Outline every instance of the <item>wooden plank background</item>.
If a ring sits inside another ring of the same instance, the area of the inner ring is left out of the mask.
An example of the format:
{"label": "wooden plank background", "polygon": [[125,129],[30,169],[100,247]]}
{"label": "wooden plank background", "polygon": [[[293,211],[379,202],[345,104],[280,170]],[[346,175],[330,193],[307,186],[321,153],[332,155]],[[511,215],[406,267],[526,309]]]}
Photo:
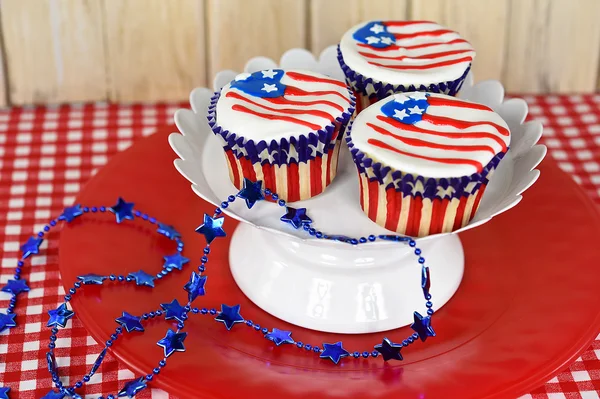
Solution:
{"label": "wooden plank background", "polygon": [[576,8],[570,0],[338,0],[0,0],[0,105],[96,101],[142,102],[185,100],[193,87],[210,85],[215,72],[224,69],[241,70],[248,59],[256,55],[265,55],[277,60],[286,50],[295,47],[310,48],[316,55],[324,48],[337,42],[345,30],[362,21],[376,19],[430,19],[456,30],[473,43],[478,53],[473,67],[476,80],[500,79],[510,92],[593,92],[599,87],[600,24],[595,21],[600,13],[600,0],[578,0]]}

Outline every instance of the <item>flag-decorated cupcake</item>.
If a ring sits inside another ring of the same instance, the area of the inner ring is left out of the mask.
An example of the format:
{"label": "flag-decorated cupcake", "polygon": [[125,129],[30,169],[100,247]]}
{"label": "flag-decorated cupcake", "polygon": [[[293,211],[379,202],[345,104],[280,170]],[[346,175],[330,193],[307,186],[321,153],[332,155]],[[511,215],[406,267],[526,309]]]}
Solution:
{"label": "flag-decorated cupcake", "polygon": [[230,179],[237,188],[241,188],[245,177],[253,181],[262,181],[263,187],[279,194],[280,198],[289,201],[303,200],[319,194],[331,183],[337,172],[338,156],[345,129],[354,110],[355,98],[343,82],[317,73],[299,70],[270,69],[257,72],[240,74],[213,96],[208,115],[209,123],[215,134],[221,138],[229,169]]}
{"label": "flag-decorated cupcake", "polygon": [[346,139],[358,171],[360,183],[360,203],[363,210],[370,219],[387,229],[403,235],[418,237],[453,231],[465,226],[475,215],[489,180],[508,148],[511,136],[508,126],[500,116],[487,106],[436,93],[413,92],[395,94],[368,107],[355,118]]}
{"label": "flag-decorated cupcake", "polygon": [[456,95],[466,77],[476,53],[472,46],[456,32],[432,22],[424,21],[372,21],[357,25],[344,34],[338,48],[338,59],[346,77],[347,84],[353,89],[357,98],[357,113],[369,105],[396,92],[424,91],[452,95]]}

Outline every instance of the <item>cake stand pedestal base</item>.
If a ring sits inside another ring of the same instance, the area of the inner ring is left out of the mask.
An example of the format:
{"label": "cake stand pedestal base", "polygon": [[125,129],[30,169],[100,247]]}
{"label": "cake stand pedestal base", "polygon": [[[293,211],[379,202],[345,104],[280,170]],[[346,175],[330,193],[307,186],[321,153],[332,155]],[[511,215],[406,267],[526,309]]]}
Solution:
{"label": "cake stand pedestal base", "polygon": [[[412,323],[414,310],[425,316],[426,309],[421,286],[421,268],[414,253],[414,249],[402,243],[381,243],[381,245],[353,246],[346,244],[332,245],[323,241],[323,245],[298,240],[241,223],[232,236],[229,254],[231,271],[236,282],[244,294],[263,310],[287,322],[303,327],[320,331],[340,333],[372,333],[398,328]],[[464,269],[464,255],[462,245],[457,235],[452,234],[418,242],[432,277],[431,291],[435,311],[444,305],[457,290],[462,278]]]}

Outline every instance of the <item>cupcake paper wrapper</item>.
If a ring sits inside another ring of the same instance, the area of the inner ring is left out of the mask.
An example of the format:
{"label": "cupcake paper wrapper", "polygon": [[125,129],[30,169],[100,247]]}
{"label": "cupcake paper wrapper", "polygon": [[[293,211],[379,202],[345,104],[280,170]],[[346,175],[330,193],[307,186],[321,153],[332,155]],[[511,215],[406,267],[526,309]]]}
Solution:
{"label": "cupcake paper wrapper", "polygon": [[[485,167],[482,172],[458,178],[430,178],[395,170],[370,158],[356,147],[348,134],[346,140],[358,172],[361,191],[360,200],[362,209],[369,218],[387,229],[403,235],[418,237],[434,234],[453,231],[464,226],[474,217],[488,182],[505,153],[498,153]],[[352,129],[349,125],[348,132]]]}
{"label": "cupcake paper wrapper", "polygon": [[429,85],[421,85],[417,86],[413,85],[394,85],[372,79],[354,71],[349,67],[345,63],[338,44],[337,54],[338,52],[338,60],[346,78],[346,82],[354,92],[356,99],[356,111],[358,113],[369,105],[394,93],[401,92],[406,92],[421,91],[445,94],[455,96],[459,91],[470,69],[470,64],[461,77],[453,81],[443,82],[434,82]]}
{"label": "cupcake paper wrapper", "polygon": [[330,184],[336,174],[338,155],[346,127],[354,111],[355,97],[350,93],[351,102],[346,111],[329,125],[318,131],[296,137],[267,142],[262,140],[256,142],[221,128],[216,121],[216,105],[221,92],[216,92],[211,99],[211,103],[208,109],[208,122],[215,135],[221,138],[229,169],[230,179],[237,188],[241,188],[243,179],[247,178],[253,181],[263,181],[263,187],[278,193],[279,197],[289,202],[307,199],[320,193]]}

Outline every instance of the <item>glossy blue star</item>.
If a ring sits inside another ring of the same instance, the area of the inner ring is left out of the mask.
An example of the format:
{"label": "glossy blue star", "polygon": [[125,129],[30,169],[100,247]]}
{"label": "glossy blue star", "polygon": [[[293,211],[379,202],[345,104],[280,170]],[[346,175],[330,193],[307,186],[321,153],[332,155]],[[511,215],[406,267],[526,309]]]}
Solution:
{"label": "glossy blue star", "polygon": [[149,274],[142,270],[138,270],[140,271],[129,273],[128,277],[129,276],[134,278],[137,285],[140,286],[145,286],[154,287],[154,281],[155,277]]}
{"label": "glossy blue star", "polygon": [[320,355],[320,358],[329,359],[337,365],[341,358],[349,356],[349,352],[345,350],[342,346],[342,342],[339,341],[334,344],[324,343],[323,346],[323,351]]}
{"label": "glossy blue star", "polygon": [[31,255],[40,253],[39,252],[39,248],[41,244],[43,241],[43,239],[34,237],[30,237],[27,242],[22,245],[21,248],[22,253],[23,251],[22,259],[25,259]]}
{"label": "glossy blue star", "polygon": [[30,289],[25,280],[21,279],[17,280],[12,280],[12,279],[7,281],[7,284],[3,287],[2,287],[1,291],[11,293],[14,295],[17,295],[22,292],[28,292]]}
{"label": "glossy blue star", "polygon": [[204,235],[208,244],[210,244],[215,238],[220,237],[225,237],[226,234],[222,227],[224,222],[224,217],[216,218],[214,219],[207,214],[204,214],[204,223],[195,230],[197,232]]}
{"label": "glossy blue star", "polygon": [[404,360],[400,352],[401,348],[403,347],[402,344],[398,344],[394,343],[387,338],[384,338],[381,344],[375,345],[374,349],[382,355],[385,361],[392,359],[399,360]]}
{"label": "glossy blue star", "polygon": [[163,268],[177,268],[178,270],[182,270],[183,265],[189,262],[189,259],[181,255],[180,252],[176,252],[176,253],[172,255],[164,256],[165,264],[164,262]]}
{"label": "glossy blue star", "polygon": [[175,319],[180,322],[184,322],[188,318],[185,316],[186,312],[183,306],[175,299],[170,303],[166,303],[160,304],[161,308],[165,311],[165,320]]}
{"label": "glossy blue star", "polygon": [[412,329],[419,335],[420,339],[424,342],[428,337],[432,337],[436,335],[433,329],[430,324],[431,320],[430,316],[424,317],[417,312],[414,312],[414,323],[410,325]]}
{"label": "glossy blue star", "polygon": [[140,378],[127,382],[124,386],[118,393],[118,397],[123,397],[128,396],[126,397],[132,398],[138,393],[147,387],[145,381],[145,377],[140,377]]}
{"label": "glossy blue star", "polygon": [[207,279],[207,277],[195,272],[192,272],[190,279],[184,288],[188,293],[188,300],[191,302],[195,300],[199,296],[205,295],[205,286]]}
{"label": "glossy blue star", "polygon": [[118,203],[108,209],[116,215],[116,219],[117,223],[121,223],[122,221],[127,219],[132,220],[134,219],[133,209],[135,204],[133,203],[129,203],[124,200],[120,197],[119,197],[117,202]]}
{"label": "glossy blue star", "polygon": [[107,276],[103,276],[91,273],[90,274],[82,275],[77,277],[83,284],[90,285],[94,284],[97,285],[102,285],[104,280],[108,278]]}
{"label": "glossy blue star", "polygon": [[163,235],[172,240],[181,237],[181,235],[173,226],[164,224],[162,223],[158,223],[158,227],[157,231],[158,233]]}
{"label": "glossy blue star", "polygon": [[0,332],[10,328],[16,327],[17,324],[14,320],[16,316],[16,314],[12,313],[4,314],[6,313],[0,313]]}
{"label": "glossy blue star", "polygon": [[253,181],[247,178],[244,178],[243,188],[238,192],[237,197],[244,199],[248,208],[252,208],[257,201],[264,200],[264,196],[262,192],[262,181],[253,182]]}
{"label": "glossy blue star", "polygon": [[164,351],[164,356],[168,357],[175,352],[181,352],[186,350],[183,343],[188,333],[184,332],[177,333],[169,328],[165,337],[158,341],[157,345],[163,347]]}
{"label": "glossy blue star", "polygon": [[123,327],[128,333],[134,331],[145,331],[141,323],[141,317],[139,317],[132,315],[127,312],[123,311],[122,316],[114,320]]}
{"label": "glossy blue star", "polygon": [[423,265],[422,269],[421,288],[422,286],[423,293],[425,297],[428,297],[430,293],[430,288],[431,284],[429,268]]}
{"label": "glossy blue star", "polygon": [[276,346],[287,343],[292,344],[296,342],[291,338],[291,332],[289,331],[280,330],[276,328],[273,328],[273,330],[265,335],[265,339],[266,338],[274,342]]}
{"label": "glossy blue star", "polygon": [[74,313],[68,309],[65,303],[62,303],[57,309],[48,311],[50,317],[47,324],[48,327],[53,326],[59,326],[64,328],[68,320],[73,317]]}
{"label": "glossy blue star", "polygon": [[51,390],[44,396],[40,399],[63,399],[66,395],[66,394],[59,391],[60,392],[57,392],[53,390]]}
{"label": "glossy blue star", "polygon": [[69,223],[75,219],[77,217],[83,214],[80,204],[76,204],[76,205],[69,207],[68,207],[64,209],[62,214],[58,217],[59,220],[63,220]]}
{"label": "glossy blue star", "polygon": [[291,207],[286,207],[287,213],[280,218],[281,221],[288,223],[297,229],[306,224],[307,225],[312,223],[312,219],[309,218],[306,214],[306,208],[300,208],[296,209]]}
{"label": "glossy blue star", "polygon": [[222,303],[221,307],[221,311],[215,319],[217,321],[224,323],[227,329],[227,330],[231,330],[234,324],[244,322],[244,318],[239,313],[240,309],[240,305],[235,305],[231,307]]}
{"label": "glossy blue star", "polygon": [[8,394],[9,390],[10,392],[10,387],[0,387],[0,399],[9,399]]}

